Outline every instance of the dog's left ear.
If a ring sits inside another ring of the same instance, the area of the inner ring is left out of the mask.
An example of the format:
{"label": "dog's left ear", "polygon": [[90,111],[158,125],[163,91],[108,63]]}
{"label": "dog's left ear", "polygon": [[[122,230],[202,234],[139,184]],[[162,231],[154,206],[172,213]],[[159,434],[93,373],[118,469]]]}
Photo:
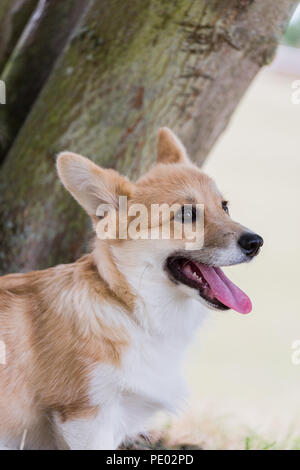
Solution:
{"label": "dog's left ear", "polygon": [[159,128],[158,137],[158,150],[157,163],[161,163],[166,164],[173,163],[192,164],[187,154],[186,150],[184,146],[178,137],[167,127]]}

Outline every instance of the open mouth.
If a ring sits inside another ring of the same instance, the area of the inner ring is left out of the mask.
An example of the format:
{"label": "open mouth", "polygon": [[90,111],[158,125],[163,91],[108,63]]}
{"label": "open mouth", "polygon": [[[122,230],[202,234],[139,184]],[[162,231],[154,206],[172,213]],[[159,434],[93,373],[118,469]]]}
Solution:
{"label": "open mouth", "polygon": [[209,266],[186,258],[176,256],[172,256],[167,259],[166,268],[174,281],[181,283],[198,290],[200,296],[212,307],[221,310],[233,309],[239,313],[246,314],[250,312],[252,308],[251,302],[248,296],[233,283],[227,277],[222,270],[218,267]]}

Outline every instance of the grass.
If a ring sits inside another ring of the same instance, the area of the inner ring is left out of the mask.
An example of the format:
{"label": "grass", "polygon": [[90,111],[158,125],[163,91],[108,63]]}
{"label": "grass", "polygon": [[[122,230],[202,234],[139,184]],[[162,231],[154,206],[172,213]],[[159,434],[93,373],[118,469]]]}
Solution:
{"label": "grass", "polygon": [[[159,438],[155,437],[149,439],[141,436],[135,440],[129,442],[121,449],[132,450],[164,450],[162,449],[175,450],[245,450],[249,451],[254,450],[300,450],[300,436],[298,437],[287,436],[283,441],[272,441],[260,435],[253,433],[245,437],[243,446],[237,443],[236,448],[234,445],[226,446],[220,446],[219,437],[215,435],[215,442],[209,434],[207,437],[208,445],[205,444],[206,439],[201,440],[198,445],[189,443],[184,441],[180,444],[177,439],[177,444],[169,440],[168,436],[162,433]],[[242,434],[240,437],[241,444],[243,440]]]}
{"label": "grass", "polygon": [[142,437],[130,443],[126,448],[131,449],[173,449],[226,450],[300,450],[300,427],[298,423],[276,417],[274,412],[273,421],[265,416],[251,413],[255,420],[250,420],[237,409],[233,412],[222,412],[215,407],[204,406],[200,409],[192,408],[179,418],[161,418],[155,425],[154,429],[161,429],[152,433],[149,438]]}

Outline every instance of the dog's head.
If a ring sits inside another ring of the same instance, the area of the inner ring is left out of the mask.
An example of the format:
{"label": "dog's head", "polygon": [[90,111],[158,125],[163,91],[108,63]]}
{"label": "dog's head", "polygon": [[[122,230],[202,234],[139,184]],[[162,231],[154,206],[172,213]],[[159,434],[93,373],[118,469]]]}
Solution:
{"label": "dog's head", "polygon": [[227,202],[223,198],[212,179],[196,167],[188,157],[185,149],[177,137],[167,127],[159,130],[157,164],[134,184],[113,170],[102,169],[84,157],[67,152],[62,153],[58,158],[58,171],[62,182],[92,218],[98,237],[104,237],[112,250],[112,259],[124,273],[124,267],[129,276],[140,278],[145,268],[150,271],[152,279],[186,295],[193,297],[212,308],[222,310],[231,308],[242,313],[248,313],[251,309],[251,303],[248,297],[226,277],[220,267],[251,261],[258,253],[263,241],[261,237],[230,218]]}

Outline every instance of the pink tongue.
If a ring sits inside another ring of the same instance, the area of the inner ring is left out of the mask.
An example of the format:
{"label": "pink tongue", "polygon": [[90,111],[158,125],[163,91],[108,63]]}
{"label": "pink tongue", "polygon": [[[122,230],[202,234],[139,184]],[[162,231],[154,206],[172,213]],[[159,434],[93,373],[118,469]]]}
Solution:
{"label": "pink tongue", "polygon": [[209,284],[214,296],[222,303],[230,308],[235,310],[240,313],[245,314],[249,313],[252,309],[252,305],[250,300],[248,296],[227,278],[221,269],[212,267],[200,263],[196,263],[203,276]]}

